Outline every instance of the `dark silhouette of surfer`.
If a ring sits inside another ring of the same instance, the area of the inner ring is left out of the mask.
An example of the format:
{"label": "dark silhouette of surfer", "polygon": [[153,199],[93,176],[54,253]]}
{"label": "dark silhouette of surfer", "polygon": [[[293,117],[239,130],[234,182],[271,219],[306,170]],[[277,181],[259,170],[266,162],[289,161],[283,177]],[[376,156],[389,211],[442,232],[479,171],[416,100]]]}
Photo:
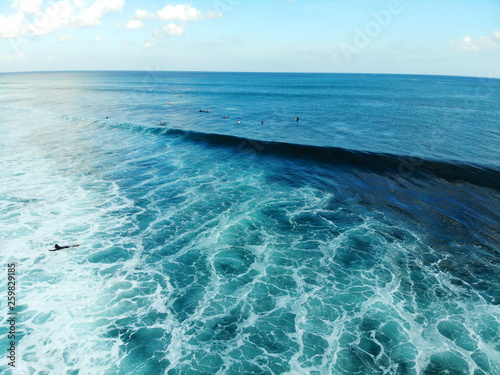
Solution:
{"label": "dark silhouette of surfer", "polygon": [[75,247],[81,246],[80,245],[80,244],[69,246],[60,246],[57,244],[55,244],[54,247],[54,249],[49,249],[49,251],[58,251],[64,249]]}

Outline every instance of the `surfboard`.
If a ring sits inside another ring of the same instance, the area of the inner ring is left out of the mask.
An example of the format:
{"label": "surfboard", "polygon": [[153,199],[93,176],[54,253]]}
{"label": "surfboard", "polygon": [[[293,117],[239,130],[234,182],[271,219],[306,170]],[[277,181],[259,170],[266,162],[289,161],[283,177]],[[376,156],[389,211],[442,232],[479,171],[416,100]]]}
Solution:
{"label": "surfboard", "polygon": [[62,246],[58,248],[50,249],[48,250],[51,251],[57,251],[70,248],[77,247],[81,245],[79,244],[75,245],[69,246]]}

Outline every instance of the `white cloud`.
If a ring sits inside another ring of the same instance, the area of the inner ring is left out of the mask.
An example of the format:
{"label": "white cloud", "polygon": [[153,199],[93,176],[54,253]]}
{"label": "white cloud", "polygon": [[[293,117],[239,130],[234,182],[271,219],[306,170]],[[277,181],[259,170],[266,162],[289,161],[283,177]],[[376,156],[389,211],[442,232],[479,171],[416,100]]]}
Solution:
{"label": "white cloud", "polygon": [[[14,8],[19,8],[20,12],[14,16],[6,17],[0,14],[0,38],[12,38],[27,34],[32,34],[36,36],[46,35],[56,30],[61,29],[87,27],[100,25],[102,17],[107,14],[116,12],[122,9],[126,0],[95,0],[91,2],[87,1],[77,0],[70,1],[66,0],[51,3],[42,11],[39,10],[44,0],[12,0]],[[25,27],[23,24],[24,18],[24,13],[36,14],[40,15],[34,19],[32,23]]]}
{"label": "white cloud", "polygon": [[17,13],[16,15],[8,17],[3,16],[5,15],[0,14],[0,38],[14,38],[22,34],[23,27],[23,23],[24,15],[21,13]]}
{"label": "white cloud", "polygon": [[123,8],[125,1],[123,0],[98,0],[91,5],[82,12],[76,16],[79,26],[95,26],[100,25],[100,20],[102,16],[108,13],[113,13],[117,12]]}
{"label": "white cloud", "polygon": [[59,43],[65,43],[70,42],[74,40],[74,36],[70,35],[60,35],[57,41]]}
{"label": "white cloud", "polygon": [[67,28],[71,27],[72,23],[73,9],[70,3],[64,0],[53,4],[46,8],[44,14],[41,16],[36,18],[34,22],[27,27],[27,31],[31,32],[35,35],[39,36],[48,34],[58,29]]}
{"label": "white cloud", "polygon": [[162,37],[169,36],[179,36],[183,34],[185,30],[185,26],[172,23],[170,23],[161,29],[154,28],[153,32],[153,36],[146,41],[144,45],[145,48],[152,48],[156,46],[158,42],[160,42]]}
{"label": "white cloud", "polygon": [[458,41],[452,41],[450,44],[452,49],[467,51],[478,51],[482,50],[495,51],[500,52],[500,30],[495,30],[492,35],[488,36],[481,36],[478,38],[474,39],[470,36],[466,36]]}
{"label": "white cloud", "polygon": [[[139,9],[135,10],[134,16],[124,27],[131,29],[138,29],[144,27],[144,23],[140,20],[153,19],[164,21],[176,21],[184,23],[191,21],[198,21],[206,19],[221,18],[222,14],[209,10],[204,14],[199,10],[190,4],[179,4],[177,5],[167,5],[162,9],[154,13],[144,9]],[[161,29],[155,29],[151,38],[147,40],[144,46],[146,48],[153,48],[161,38],[167,36],[179,36],[185,33],[185,24],[179,24],[171,22]]]}
{"label": "white cloud", "polygon": [[[18,13],[11,16],[0,15],[0,38],[15,38],[21,36],[41,36],[49,34],[57,30],[98,26],[105,15],[118,12],[125,6],[125,0],[55,0],[47,1],[44,9],[42,6],[45,0],[10,0],[13,8],[18,9]],[[151,19],[166,21],[177,21],[182,22],[197,21],[222,17],[220,13],[210,10],[204,13],[191,5],[192,4],[167,5],[155,14],[145,9],[136,9],[133,16],[125,25],[117,24],[131,30],[137,30],[143,28],[144,24],[142,20]],[[178,36],[183,34],[186,26],[169,22],[163,29],[160,36]],[[26,20],[25,14],[30,14],[38,16],[31,19],[29,24],[25,24]],[[62,43],[64,39],[60,39]]]}
{"label": "white cloud", "polygon": [[163,29],[166,35],[171,36],[178,36],[183,34],[185,30],[184,27],[178,25],[173,23],[168,23]]}
{"label": "white cloud", "polygon": [[143,28],[144,26],[143,22],[139,20],[130,20],[128,23],[123,26],[123,27],[128,29],[131,30],[135,30]]}
{"label": "white cloud", "polygon": [[96,37],[93,41],[95,43],[100,43],[101,42],[101,38],[100,37]]}
{"label": "white cloud", "polygon": [[151,18],[153,18],[155,17],[154,13],[152,13],[146,10],[137,10],[136,9],[134,18],[140,20]]}
{"label": "white cloud", "polygon": [[192,21],[197,21],[205,19],[210,19],[223,17],[220,13],[210,10],[204,14],[199,10],[190,4],[182,4],[172,5],[168,4],[162,9],[154,13],[144,9],[136,9],[134,15],[133,19],[137,20],[154,19],[166,21],[179,21],[183,22]]}
{"label": "white cloud", "polygon": [[197,9],[189,4],[180,4],[178,5],[167,5],[161,10],[157,12],[157,18],[161,20],[172,21],[198,21],[204,19],[220,18],[222,15],[214,11],[209,11],[205,14],[203,14]]}
{"label": "white cloud", "polygon": [[13,0],[13,5],[11,5],[15,8],[18,8],[20,12],[31,14],[35,14],[39,11],[41,6],[43,2],[43,0]]}

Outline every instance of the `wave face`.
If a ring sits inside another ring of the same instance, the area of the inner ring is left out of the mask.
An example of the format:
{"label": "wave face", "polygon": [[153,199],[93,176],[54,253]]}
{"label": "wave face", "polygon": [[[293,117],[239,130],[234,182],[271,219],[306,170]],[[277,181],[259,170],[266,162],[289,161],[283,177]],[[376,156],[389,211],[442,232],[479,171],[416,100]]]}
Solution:
{"label": "wave face", "polygon": [[466,182],[476,185],[494,188],[499,187],[500,175],[500,168],[486,167],[450,161],[427,160],[416,157],[357,151],[334,147],[316,146],[279,142],[271,142],[228,135],[212,134],[174,129],[167,129],[157,128],[153,133],[159,134],[178,135],[190,141],[199,142],[218,147],[236,147],[239,152],[258,153],[264,155],[273,155],[284,158],[312,160],[319,163],[338,165],[342,164],[349,168],[353,166],[365,169],[397,178],[412,178],[429,179],[442,178],[449,181]]}
{"label": "wave face", "polygon": [[[17,369],[21,374],[443,374],[500,374],[500,311],[499,180],[498,143],[499,95],[498,82],[453,77],[324,75],[280,75],[108,72],[0,75],[0,129],[0,228],[2,264],[16,263],[18,272]],[[80,247],[48,253],[55,243]],[[10,372],[6,363],[0,361],[0,372]],[[6,311],[6,300],[1,298],[0,309]]]}

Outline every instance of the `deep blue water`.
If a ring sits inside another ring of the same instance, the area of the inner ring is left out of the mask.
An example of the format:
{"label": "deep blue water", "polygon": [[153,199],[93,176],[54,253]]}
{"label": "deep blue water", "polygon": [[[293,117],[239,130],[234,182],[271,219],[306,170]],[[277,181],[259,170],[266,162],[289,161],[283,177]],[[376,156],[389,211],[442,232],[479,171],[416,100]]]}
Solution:
{"label": "deep blue water", "polygon": [[[0,74],[0,236],[2,265],[17,264],[18,325],[16,374],[500,374],[500,151],[500,80],[457,77],[391,75],[198,73],[154,72],[77,72]],[[7,298],[0,298],[2,345],[7,349]],[[47,252],[55,244],[82,246],[57,252]],[[12,373],[2,356],[0,373]],[[7,295],[6,281],[0,285],[0,295]]]}

